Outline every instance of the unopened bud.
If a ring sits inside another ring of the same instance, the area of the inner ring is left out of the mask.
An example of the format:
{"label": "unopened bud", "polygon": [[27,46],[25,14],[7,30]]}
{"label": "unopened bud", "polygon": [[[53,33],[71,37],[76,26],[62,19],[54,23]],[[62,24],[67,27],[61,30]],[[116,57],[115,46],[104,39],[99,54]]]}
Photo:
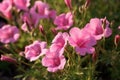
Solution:
{"label": "unopened bud", "polygon": [[92,55],[92,58],[93,62],[96,62],[97,58],[97,55],[95,51]]}
{"label": "unopened bud", "polygon": [[86,8],[89,6],[90,2],[90,0],[86,0],[85,7]]}
{"label": "unopened bud", "polygon": [[9,62],[12,63],[16,63],[16,60],[11,57],[7,55],[1,55],[1,56],[0,60],[3,61]]}
{"label": "unopened bud", "polygon": [[120,35],[116,35],[114,39],[114,44],[117,46],[119,44],[120,40]]}
{"label": "unopened bud", "polygon": [[41,26],[40,24],[39,29],[44,36],[45,34],[45,33],[44,29],[42,25]]}
{"label": "unopened bud", "polygon": [[65,3],[70,10],[72,10],[71,0],[64,0]]}
{"label": "unopened bud", "polygon": [[57,32],[55,28],[52,28],[51,30],[54,35],[57,35]]}
{"label": "unopened bud", "polygon": [[24,52],[20,52],[19,54],[20,56],[24,56]]}

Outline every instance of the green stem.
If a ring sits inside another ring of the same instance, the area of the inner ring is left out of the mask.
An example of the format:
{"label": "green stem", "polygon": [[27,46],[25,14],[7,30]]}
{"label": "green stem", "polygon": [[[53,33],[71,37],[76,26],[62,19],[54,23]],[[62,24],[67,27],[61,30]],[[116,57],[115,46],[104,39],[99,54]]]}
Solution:
{"label": "green stem", "polygon": [[23,61],[20,62],[26,65],[31,67],[31,65]]}
{"label": "green stem", "polygon": [[5,52],[1,50],[0,49],[0,53],[4,53],[2,54],[7,53]]}
{"label": "green stem", "polygon": [[43,35],[45,39],[45,40],[48,44],[47,36],[45,35]]}

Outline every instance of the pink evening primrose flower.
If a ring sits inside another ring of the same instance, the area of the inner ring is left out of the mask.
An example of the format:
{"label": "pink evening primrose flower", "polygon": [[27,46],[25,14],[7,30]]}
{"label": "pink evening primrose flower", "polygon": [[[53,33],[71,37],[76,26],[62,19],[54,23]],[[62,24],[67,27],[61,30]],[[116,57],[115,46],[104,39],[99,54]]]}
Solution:
{"label": "pink evening primrose flower", "polygon": [[1,29],[0,27],[0,42],[5,43],[12,43],[17,41],[20,35],[19,33],[19,29],[15,26],[8,25],[4,25]]}
{"label": "pink evening primrose flower", "polygon": [[46,48],[45,50],[46,46],[46,42],[34,41],[33,44],[31,44],[25,47],[25,51],[24,52],[26,60],[27,59],[31,61],[31,62],[36,60],[41,56],[44,54],[45,54]]}
{"label": "pink evening primrose flower", "polygon": [[25,24],[26,22],[28,24],[30,29],[31,29],[37,26],[39,22],[39,17],[36,15],[34,15],[28,12],[27,12],[23,13],[23,15],[21,17]]}
{"label": "pink evening primrose flower", "polygon": [[14,4],[18,9],[22,10],[27,11],[29,6],[30,6],[30,0],[13,0]]}
{"label": "pink evening primrose flower", "polygon": [[112,33],[112,31],[109,27],[109,22],[108,21],[103,19],[94,18],[90,20],[90,23],[86,24],[86,26],[84,28],[85,31],[93,35],[94,35],[94,37],[98,40],[99,40],[103,37],[109,37]]}
{"label": "pink evening primrose flower", "polygon": [[0,2],[0,11],[6,18],[10,19],[11,18],[11,14],[12,4],[11,0],[3,0],[1,4]]}
{"label": "pink evening primrose flower", "polygon": [[73,24],[73,16],[71,12],[69,12],[66,14],[64,13],[56,17],[55,21],[54,19],[54,24],[57,25],[56,31],[57,30],[62,30],[60,29],[66,30],[72,26]]}
{"label": "pink evening primrose flower", "polygon": [[65,3],[70,10],[72,9],[71,0],[64,0]]}
{"label": "pink evening primrose flower", "polygon": [[41,1],[35,1],[35,2],[34,6],[30,9],[30,13],[33,15],[35,15],[41,19],[44,18],[48,18],[49,14],[49,8],[48,4],[45,3]]}
{"label": "pink evening primrose flower", "polygon": [[57,50],[57,52],[58,50],[60,54],[63,54],[66,44],[67,46],[68,37],[69,37],[68,33],[64,32],[65,33],[59,32],[55,37],[52,42],[52,45],[50,47],[51,51]]}
{"label": "pink evening primrose flower", "polygon": [[80,30],[79,28],[75,27],[71,29],[69,33],[70,33],[70,36],[68,40],[70,45],[74,47],[75,47],[76,52],[79,52],[77,53],[83,56],[87,53],[92,54],[95,50],[93,46],[96,45],[96,41],[94,37],[91,35],[87,33],[82,29]]}
{"label": "pink evening primrose flower", "polygon": [[62,70],[64,68],[66,61],[65,57],[62,55],[58,55],[60,54],[59,51],[54,51],[48,50],[45,55],[42,59],[42,65],[48,68],[46,69],[50,72],[55,72],[59,70]]}

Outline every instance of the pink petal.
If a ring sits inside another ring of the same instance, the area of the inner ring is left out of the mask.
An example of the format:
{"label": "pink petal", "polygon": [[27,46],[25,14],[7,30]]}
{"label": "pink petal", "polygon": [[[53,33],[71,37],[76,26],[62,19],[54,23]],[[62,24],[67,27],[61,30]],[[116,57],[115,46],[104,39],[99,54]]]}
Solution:
{"label": "pink petal", "polygon": [[[77,42],[81,35],[80,33],[81,31],[79,28],[75,27],[71,29],[70,32],[69,32],[71,37],[74,42]],[[78,36],[78,34],[79,34],[79,35]]]}
{"label": "pink petal", "polygon": [[106,27],[104,32],[104,36],[107,38],[108,37],[112,34],[112,30],[108,27]]}

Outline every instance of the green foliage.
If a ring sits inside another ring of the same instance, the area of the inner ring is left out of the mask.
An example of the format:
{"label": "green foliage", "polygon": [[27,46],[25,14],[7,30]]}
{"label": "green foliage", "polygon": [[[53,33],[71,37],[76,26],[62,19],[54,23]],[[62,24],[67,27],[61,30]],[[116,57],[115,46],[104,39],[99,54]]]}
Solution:
{"label": "green foliage", "polygon": [[[92,55],[86,55],[85,57],[78,55],[72,47],[67,47],[64,53],[67,60],[67,62],[64,69],[55,73],[51,73],[46,70],[41,64],[41,59],[38,60],[34,62],[30,62],[25,59],[21,56],[16,55],[16,52],[18,55],[18,49],[22,51],[24,51],[24,46],[29,44],[32,43],[33,40],[42,40],[47,41],[49,47],[54,36],[51,31],[51,27],[53,28],[56,26],[49,20],[44,20],[40,21],[40,25],[41,23],[44,27],[45,33],[48,35],[46,36],[42,35],[37,28],[33,30],[31,34],[24,33],[16,45],[12,45],[7,47],[5,50],[1,50],[1,54],[2,53],[8,49],[11,49],[11,51],[8,50],[8,53],[14,52],[14,56],[17,59],[18,63],[17,67],[20,67],[16,70],[18,71],[18,75],[13,78],[17,79],[20,78],[24,80],[120,80],[120,45],[116,47],[115,48],[114,41],[114,36],[119,33],[119,29],[118,31],[117,28],[120,24],[120,9],[119,11],[120,5],[119,0],[92,0],[90,1],[90,5],[86,8],[85,7],[85,0],[72,0],[73,11],[75,15],[74,16],[74,26],[76,26],[80,28],[82,28],[86,25],[85,24],[89,22],[90,18],[92,18],[97,17],[102,18],[106,17],[111,23],[111,27],[113,31],[113,33],[111,37],[107,39],[103,39],[97,43],[99,44],[95,46],[96,48],[96,59],[94,62]],[[49,4],[51,8],[56,10],[58,15],[65,12],[68,12],[69,10],[66,5],[65,6],[64,0],[42,0]],[[5,69],[9,70],[8,66],[10,65],[5,63],[0,62],[0,69],[7,70]],[[14,46],[15,49],[14,50],[12,46]],[[18,18],[17,21],[19,22]],[[32,0],[33,3],[34,0]],[[15,23],[10,23],[13,24]],[[20,61],[23,60],[22,62]]]}

